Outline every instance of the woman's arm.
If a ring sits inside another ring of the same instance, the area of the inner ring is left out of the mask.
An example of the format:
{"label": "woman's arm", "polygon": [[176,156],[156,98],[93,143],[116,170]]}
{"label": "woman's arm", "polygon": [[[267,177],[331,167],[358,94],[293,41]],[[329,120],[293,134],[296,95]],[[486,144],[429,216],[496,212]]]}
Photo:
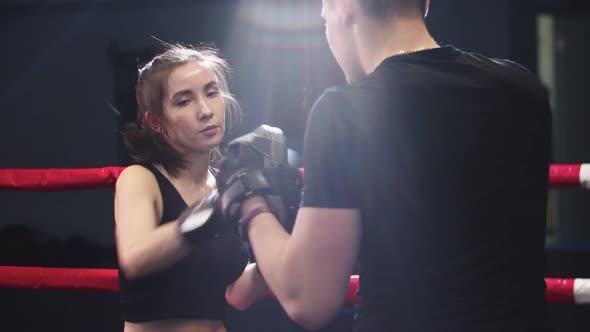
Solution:
{"label": "woman's arm", "polygon": [[162,203],[158,185],[152,173],[148,170],[140,166],[132,166],[127,168],[122,172],[117,181],[115,199],[115,219],[116,223],[115,232],[119,265],[126,278],[135,279],[164,269],[174,264],[187,255],[191,249],[178,232],[176,223],[168,223],[158,227],[162,214]]}
{"label": "woman's arm", "polygon": [[258,270],[256,263],[249,263],[246,267],[239,279],[226,288],[225,297],[228,303],[237,309],[242,311],[247,309],[264,295],[269,289],[265,281]]}

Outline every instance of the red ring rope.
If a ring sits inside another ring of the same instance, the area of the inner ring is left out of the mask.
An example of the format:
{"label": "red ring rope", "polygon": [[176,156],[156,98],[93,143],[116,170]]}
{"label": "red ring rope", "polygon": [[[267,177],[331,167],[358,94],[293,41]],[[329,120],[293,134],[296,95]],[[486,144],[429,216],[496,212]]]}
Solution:
{"label": "red ring rope", "polygon": [[[10,288],[33,289],[39,290],[44,289],[79,290],[108,291],[118,291],[118,271],[114,269],[89,269],[67,268],[22,267],[0,266],[0,288]],[[547,278],[545,280],[547,287],[546,293],[547,303],[575,303],[579,304],[590,303],[590,279],[569,279]],[[357,301],[357,291],[359,287],[359,276],[353,275],[350,279],[349,287],[346,294],[346,303],[353,304]]]}
{"label": "red ring rope", "polygon": [[[110,269],[83,269],[0,266],[0,288],[55,289],[66,289],[108,291],[118,291],[118,271]],[[75,169],[0,169],[0,189],[35,191],[55,191],[112,187],[125,167],[105,167],[101,168]],[[545,278],[547,289],[546,295],[548,303],[590,303],[590,279],[563,279]],[[577,187],[581,186],[590,189],[590,164],[562,164],[550,166],[549,176],[550,188]],[[357,299],[356,294],[358,287],[358,276],[352,276],[346,296],[347,303],[355,303]],[[304,170],[300,169],[303,176]]]}
{"label": "red ring rope", "polygon": [[[124,167],[104,167],[100,168],[72,169],[0,169],[0,190],[43,191],[57,191],[81,189],[104,188],[113,186]],[[584,187],[590,190],[590,164],[550,164],[549,179],[550,188]],[[300,170],[303,175],[303,169]]]}
{"label": "red ring rope", "polygon": [[73,169],[0,169],[0,189],[28,191],[57,191],[83,189],[105,188],[113,186],[124,167],[105,167],[101,168]]}

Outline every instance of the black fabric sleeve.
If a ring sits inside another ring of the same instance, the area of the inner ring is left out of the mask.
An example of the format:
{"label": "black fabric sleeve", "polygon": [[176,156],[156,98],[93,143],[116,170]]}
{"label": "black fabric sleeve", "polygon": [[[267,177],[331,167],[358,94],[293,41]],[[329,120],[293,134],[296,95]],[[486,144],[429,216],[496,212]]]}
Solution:
{"label": "black fabric sleeve", "polygon": [[333,90],[327,90],[315,103],[309,115],[304,142],[304,150],[303,157],[305,175],[301,207],[347,208],[358,208],[359,202],[356,197],[358,188],[355,183],[355,172],[351,165],[351,147],[350,140],[354,138],[349,128],[351,113],[350,105],[348,105],[341,94]]}

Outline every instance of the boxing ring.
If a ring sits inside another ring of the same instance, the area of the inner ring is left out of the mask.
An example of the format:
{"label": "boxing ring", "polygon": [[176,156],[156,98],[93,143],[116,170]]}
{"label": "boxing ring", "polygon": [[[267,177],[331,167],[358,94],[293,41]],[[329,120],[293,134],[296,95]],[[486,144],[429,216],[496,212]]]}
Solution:
{"label": "boxing ring", "polygon": [[[32,289],[36,290],[47,289],[53,289],[77,291],[93,291],[118,292],[118,271],[114,269],[64,268],[29,267],[15,266],[0,266],[0,288]],[[0,190],[46,192],[113,187],[124,167],[103,167],[101,168],[71,169],[0,169]],[[546,278],[546,303],[563,304],[590,304],[590,279],[576,278]],[[550,166],[549,177],[549,187],[553,189],[566,188],[581,188],[590,190],[590,164],[555,164]],[[353,275],[350,279],[349,287],[346,296],[346,304],[353,304],[357,302],[358,276]],[[266,297],[273,297],[269,292]]]}

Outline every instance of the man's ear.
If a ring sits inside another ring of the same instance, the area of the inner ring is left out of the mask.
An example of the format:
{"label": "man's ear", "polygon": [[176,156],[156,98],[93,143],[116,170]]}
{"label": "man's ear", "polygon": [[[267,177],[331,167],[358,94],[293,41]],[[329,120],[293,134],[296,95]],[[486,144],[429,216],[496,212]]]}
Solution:
{"label": "man's ear", "polygon": [[144,118],[145,122],[154,132],[161,133],[163,129],[158,118],[148,111],[149,112],[144,113]]}
{"label": "man's ear", "polygon": [[337,0],[333,2],[336,7],[337,12],[343,25],[347,26],[355,23],[361,9],[357,1],[364,1],[362,0]]}
{"label": "man's ear", "polygon": [[428,14],[430,5],[430,0],[425,0],[425,4],[424,17],[426,18]]}

